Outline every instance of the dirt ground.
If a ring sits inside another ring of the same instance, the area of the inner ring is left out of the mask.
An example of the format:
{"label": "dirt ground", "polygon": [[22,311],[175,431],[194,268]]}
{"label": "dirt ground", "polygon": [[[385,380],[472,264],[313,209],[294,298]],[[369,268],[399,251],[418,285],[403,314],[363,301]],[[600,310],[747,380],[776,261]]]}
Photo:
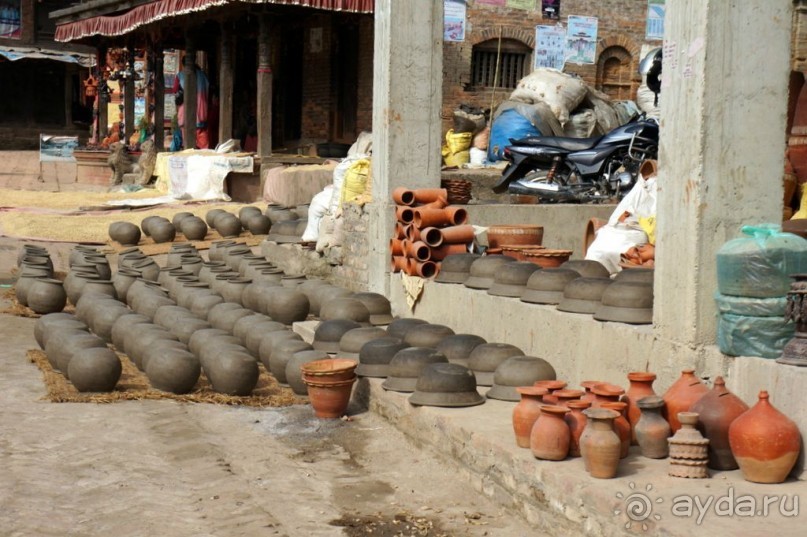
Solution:
{"label": "dirt ground", "polygon": [[523,521],[474,492],[453,464],[415,447],[379,417],[353,408],[352,421],[315,420],[309,406],[262,410],[162,401],[136,401],[104,405],[44,402],[40,371],[25,359],[25,350],[34,347],[33,320],[1,315],[0,336],[4,344],[0,354],[0,507],[0,534],[9,536],[52,535],[167,535],[434,536],[535,535]]}

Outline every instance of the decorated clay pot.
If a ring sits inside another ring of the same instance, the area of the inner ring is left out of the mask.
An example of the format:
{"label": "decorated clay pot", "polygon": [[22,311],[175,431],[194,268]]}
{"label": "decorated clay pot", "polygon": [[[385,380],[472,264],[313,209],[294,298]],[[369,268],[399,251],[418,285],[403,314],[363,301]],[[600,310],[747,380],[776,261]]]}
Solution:
{"label": "decorated clay pot", "polygon": [[699,414],[699,429],[705,438],[709,439],[709,468],[720,470],[732,470],[738,467],[736,460],[732,454],[729,442],[729,429],[734,420],[750,409],[744,402],[726,388],[724,379],[719,375],[715,380],[713,389],[708,392],[693,405],[690,410]]}
{"label": "decorated clay pot", "polygon": [[306,385],[307,385],[309,398],[315,414],[318,418],[331,419],[339,419],[345,412],[349,404],[353,384],[356,382],[356,376],[347,380],[331,382],[320,382],[304,379]]}
{"label": "decorated clay pot", "polygon": [[122,368],[120,360],[113,350],[103,347],[98,347],[83,350],[73,356],[68,365],[68,377],[79,392],[109,392],[113,390],[121,376]]}
{"label": "decorated clay pot", "polygon": [[45,278],[36,278],[32,282],[27,294],[27,299],[28,307],[38,314],[47,314],[62,311],[66,305],[67,297],[63,284],[60,280]]}
{"label": "decorated clay pot", "polygon": [[634,429],[637,441],[643,456],[655,459],[667,458],[669,451],[668,439],[671,435],[670,426],[662,414],[664,402],[660,396],[653,395],[638,400],[637,404],[641,413],[640,418]]}
{"label": "decorated clay pot", "polygon": [[779,483],[785,480],[795,464],[801,448],[801,436],[795,423],[770,404],[768,391],[760,391],[757,404],[732,422],[729,428],[729,441],[732,452],[746,480],[761,483]]}
{"label": "decorated clay pot", "polygon": [[586,469],[592,477],[604,479],[616,478],[620,459],[621,441],[614,429],[614,420],[620,416],[616,411],[602,408],[589,408],[583,412],[587,418],[586,428],[580,438],[580,445],[581,453]]}
{"label": "decorated clay pot", "polygon": [[[698,414],[693,412],[680,412],[678,418],[681,425],[679,429],[673,436],[668,439],[670,459],[683,460],[702,461],[705,473],[705,463],[708,456],[708,448],[709,440],[704,438],[697,429],[698,421]],[[681,476],[684,477],[696,477],[694,476]]]}
{"label": "decorated clay pot", "polygon": [[583,411],[589,408],[592,404],[588,401],[574,400],[567,403],[570,412],[566,414],[565,419],[570,431],[570,437],[569,456],[574,457],[581,457],[580,446],[580,438],[586,426],[587,419]]}
{"label": "decorated clay pot", "polygon": [[677,416],[679,412],[684,412],[689,411],[692,405],[708,392],[708,388],[695,374],[694,368],[687,368],[682,371],[681,377],[673,383],[663,396],[665,404],[665,417],[668,421],[674,434],[681,426]]}
{"label": "decorated clay pot", "polygon": [[569,412],[568,408],[552,405],[543,405],[539,416],[532,428],[530,438],[530,447],[533,454],[536,458],[556,461],[565,459],[569,452],[570,440],[570,430],[563,417]]}
{"label": "decorated clay pot", "polygon": [[619,413],[619,415],[614,421],[614,429],[620,439],[621,444],[620,453],[620,458],[625,458],[629,454],[629,450],[631,443],[631,430],[630,425],[625,416],[625,414],[627,407],[627,403],[621,402],[607,402],[599,404],[603,408],[613,410]]}
{"label": "decorated clay pot", "polygon": [[655,395],[652,385],[656,378],[656,374],[649,372],[632,372],[627,375],[630,384],[623,400],[628,404],[627,411],[627,418],[631,427],[631,443],[636,446],[637,442],[635,434],[635,428],[641,416],[641,411],[638,406],[638,401],[643,398]]}
{"label": "decorated clay pot", "polygon": [[540,413],[543,405],[541,399],[544,394],[548,393],[548,389],[533,387],[519,387],[517,390],[521,396],[521,401],[513,408],[513,426],[517,445],[522,448],[530,448],[530,436],[532,428]]}

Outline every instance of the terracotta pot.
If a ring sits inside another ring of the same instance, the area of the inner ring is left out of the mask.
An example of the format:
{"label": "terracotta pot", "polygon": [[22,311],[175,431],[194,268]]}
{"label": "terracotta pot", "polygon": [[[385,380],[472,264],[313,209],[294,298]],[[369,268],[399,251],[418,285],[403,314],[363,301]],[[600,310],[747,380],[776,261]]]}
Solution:
{"label": "terracotta pot", "polygon": [[726,388],[724,379],[719,375],[715,380],[713,389],[708,392],[693,405],[690,410],[699,414],[699,429],[705,438],[709,439],[709,468],[720,470],[732,470],[739,467],[732,453],[729,443],[729,427],[734,420],[747,411],[749,407],[740,399]]}
{"label": "terracotta pot", "polygon": [[327,419],[338,419],[344,414],[349,404],[353,385],[356,380],[356,376],[347,380],[330,383],[326,383],[304,380],[308,388],[308,395],[316,417]]}
{"label": "terracotta pot", "polygon": [[591,391],[595,398],[592,404],[593,407],[598,407],[605,402],[618,402],[624,394],[624,389],[616,385],[608,383],[601,383],[592,387]]}
{"label": "terracotta pot", "polygon": [[668,421],[671,427],[673,434],[678,431],[681,425],[677,417],[678,413],[689,411],[690,407],[699,399],[708,392],[708,388],[695,374],[694,368],[687,368],[682,371],[681,377],[673,383],[663,396],[665,404],[665,417]]}
{"label": "terracotta pot", "polygon": [[390,239],[390,249],[392,256],[403,256],[404,254],[402,243],[402,241],[398,239]]}
{"label": "terracotta pot", "polygon": [[761,483],[779,483],[785,480],[795,464],[801,448],[801,436],[795,423],[780,412],[769,401],[768,391],[761,391],[756,405],[733,421],[729,428],[729,439],[731,450],[746,480]]}
{"label": "terracotta pot", "polygon": [[461,254],[467,253],[467,244],[442,244],[440,247],[431,249],[431,261],[441,261],[450,255]]}
{"label": "terracotta pot", "polygon": [[616,477],[620,459],[621,441],[614,429],[614,420],[620,416],[616,411],[602,408],[590,408],[584,411],[587,418],[587,423],[584,431],[580,438],[580,448],[586,469],[593,478],[608,479]]}
{"label": "terracotta pot", "polygon": [[355,370],[358,365],[357,360],[336,358],[334,359],[319,360],[307,363],[302,366],[302,378],[306,381],[317,382],[334,381],[341,382],[355,377]]}
{"label": "terracotta pot", "polygon": [[564,389],[567,385],[566,381],[559,380],[539,380],[534,383],[534,386],[546,388],[548,392],[543,398],[543,402],[546,404],[550,404],[554,405],[558,403],[558,399],[553,395],[556,391]]}
{"label": "terracotta pot", "polygon": [[489,227],[487,233],[488,243],[490,247],[495,248],[510,245],[534,245],[538,246],[542,244],[543,234],[543,227],[535,225],[495,225]]}
{"label": "terracotta pot", "polygon": [[426,204],[422,204],[418,207],[425,208],[440,209],[444,208],[449,205],[447,198],[440,197],[434,201]]}
{"label": "terracotta pot", "polygon": [[408,249],[405,253],[406,256],[416,259],[419,262],[424,262],[430,260],[431,251],[427,244],[421,241],[416,242],[407,242]]}
{"label": "terracotta pot", "polygon": [[600,406],[607,409],[613,410],[619,413],[619,417],[614,420],[614,429],[621,441],[620,458],[624,458],[628,456],[631,443],[631,429],[630,424],[625,416],[627,407],[627,403],[623,402],[603,402]]}
{"label": "terracotta pot", "polygon": [[623,399],[628,404],[627,413],[627,417],[631,427],[631,442],[633,446],[638,444],[635,433],[635,427],[639,420],[641,415],[641,411],[638,406],[637,402],[642,398],[656,395],[652,387],[652,385],[656,378],[656,374],[649,372],[632,372],[627,375],[629,382],[629,387]]}
{"label": "terracotta pot", "polygon": [[394,189],[392,195],[393,200],[397,205],[402,206],[411,206],[415,204],[415,197],[413,191],[404,187],[399,187]]}
{"label": "terracotta pot", "polygon": [[541,412],[542,403],[541,398],[549,391],[545,388],[531,387],[520,387],[516,389],[521,396],[521,401],[514,407],[512,418],[517,445],[522,448],[529,448],[531,431],[534,424]]}
{"label": "terracotta pot", "polygon": [[579,400],[584,395],[584,391],[580,390],[566,389],[560,389],[553,392],[552,395],[556,401],[556,405],[561,407],[568,408],[568,403],[572,401]]}
{"label": "terracotta pot", "polygon": [[573,252],[570,250],[560,250],[538,249],[536,250],[523,250],[522,253],[524,260],[535,264],[544,268],[555,268],[560,266],[564,263],[569,260]]}
{"label": "terracotta pot", "polygon": [[63,310],[66,304],[67,296],[62,281],[54,279],[44,278],[36,278],[32,282],[27,294],[27,299],[28,307],[36,313],[41,314],[46,314],[59,312]]}
{"label": "terracotta pot", "polygon": [[536,458],[556,461],[565,459],[569,453],[570,439],[571,435],[569,427],[565,421],[565,415],[569,412],[568,408],[551,405],[543,405],[539,416],[532,428],[530,438],[530,447],[533,454]]}
{"label": "terracotta pot", "polygon": [[414,220],[414,212],[411,207],[403,206],[397,206],[395,215],[397,221],[405,225],[412,224]]}
{"label": "terracotta pot", "polygon": [[599,384],[603,384],[603,381],[593,380],[587,380],[580,383],[585,392],[581,399],[581,400],[590,402],[593,404],[597,397],[591,391],[594,386]]}
{"label": "terracotta pot", "polygon": [[589,408],[591,404],[589,401],[574,400],[567,403],[570,412],[565,416],[565,420],[570,430],[570,437],[569,456],[574,457],[581,457],[580,446],[580,438],[586,426],[587,419],[583,411]]}
{"label": "terracotta pot", "polygon": [[673,436],[668,439],[670,458],[676,460],[687,460],[703,462],[703,471],[705,474],[705,468],[708,455],[708,445],[709,441],[703,437],[697,428],[698,422],[698,414],[693,412],[680,412],[678,416],[681,427]]}
{"label": "terracotta pot", "polygon": [[649,458],[658,459],[666,458],[669,453],[668,439],[671,435],[671,430],[669,425],[662,415],[664,404],[663,399],[655,394],[638,400],[636,404],[640,410],[640,418],[634,428],[634,432],[642,455]]}
{"label": "terracotta pot", "polygon": [[440,199],[446,200],[448,197],[448,193],[446,189],[440,188],[420,188],[412,191],[415,202],[419,204],[426,204],[434,202]]}

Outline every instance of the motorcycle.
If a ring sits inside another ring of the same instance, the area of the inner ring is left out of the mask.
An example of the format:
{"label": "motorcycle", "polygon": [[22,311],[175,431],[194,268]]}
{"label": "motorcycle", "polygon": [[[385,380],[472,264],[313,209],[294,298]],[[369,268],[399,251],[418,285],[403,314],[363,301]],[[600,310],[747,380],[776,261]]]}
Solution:
{"label": "motorcycle", "polygon": [[618,199],[634,185],[637,179],[639,167],[644,160],[657,158],[659,127],[657,121],[638,114],[627,123],[599,137],[587,138],[575,138],[540,136],[533,136],[518,140],[511,140],[512,144],[504,149],[504,154],[509,163],[493,190],[498,193],[508,192],[535,196],[544,202],[565,202],[570,203],[593,202]]}

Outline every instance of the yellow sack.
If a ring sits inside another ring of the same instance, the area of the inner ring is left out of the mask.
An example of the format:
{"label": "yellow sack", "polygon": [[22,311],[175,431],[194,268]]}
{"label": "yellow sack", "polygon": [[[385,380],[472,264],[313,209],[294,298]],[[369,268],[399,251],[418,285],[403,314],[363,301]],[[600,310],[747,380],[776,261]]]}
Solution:
{"label": "yellow sack", "polygon": [[801,185],[801,200],[800,204],[799,209],[790,219],[803,219],[807,218],[807,183]]}
{"label": "yellow sack", "polygon": [[353,201],[361,196],[366,191],[370,167],[370,159],[360,159],[353,163],[346,171],[340,196],[340,203]]}
{"label": "yellow sack", "polygon": [[652,245],[655,245],[656,235],[655,237],[656,223],[656,219],[655,215],[650,217],[639,217],[638,223],[642,230],[647,234],[649,243]]}
{"label": "yellow sack", "polygon": [[454,133],[453,129],[450,129],[447,133],[445,138],[446,140],[446,146],[451,154],[469,150],[473,139],[473,134],[469,132],[461,133]]}
{"label": "yellow sack", "polygon": [[444,156],[444,163],[446,167],[460,167],[464,164],[470,162],[470,150],[466,150]]}

